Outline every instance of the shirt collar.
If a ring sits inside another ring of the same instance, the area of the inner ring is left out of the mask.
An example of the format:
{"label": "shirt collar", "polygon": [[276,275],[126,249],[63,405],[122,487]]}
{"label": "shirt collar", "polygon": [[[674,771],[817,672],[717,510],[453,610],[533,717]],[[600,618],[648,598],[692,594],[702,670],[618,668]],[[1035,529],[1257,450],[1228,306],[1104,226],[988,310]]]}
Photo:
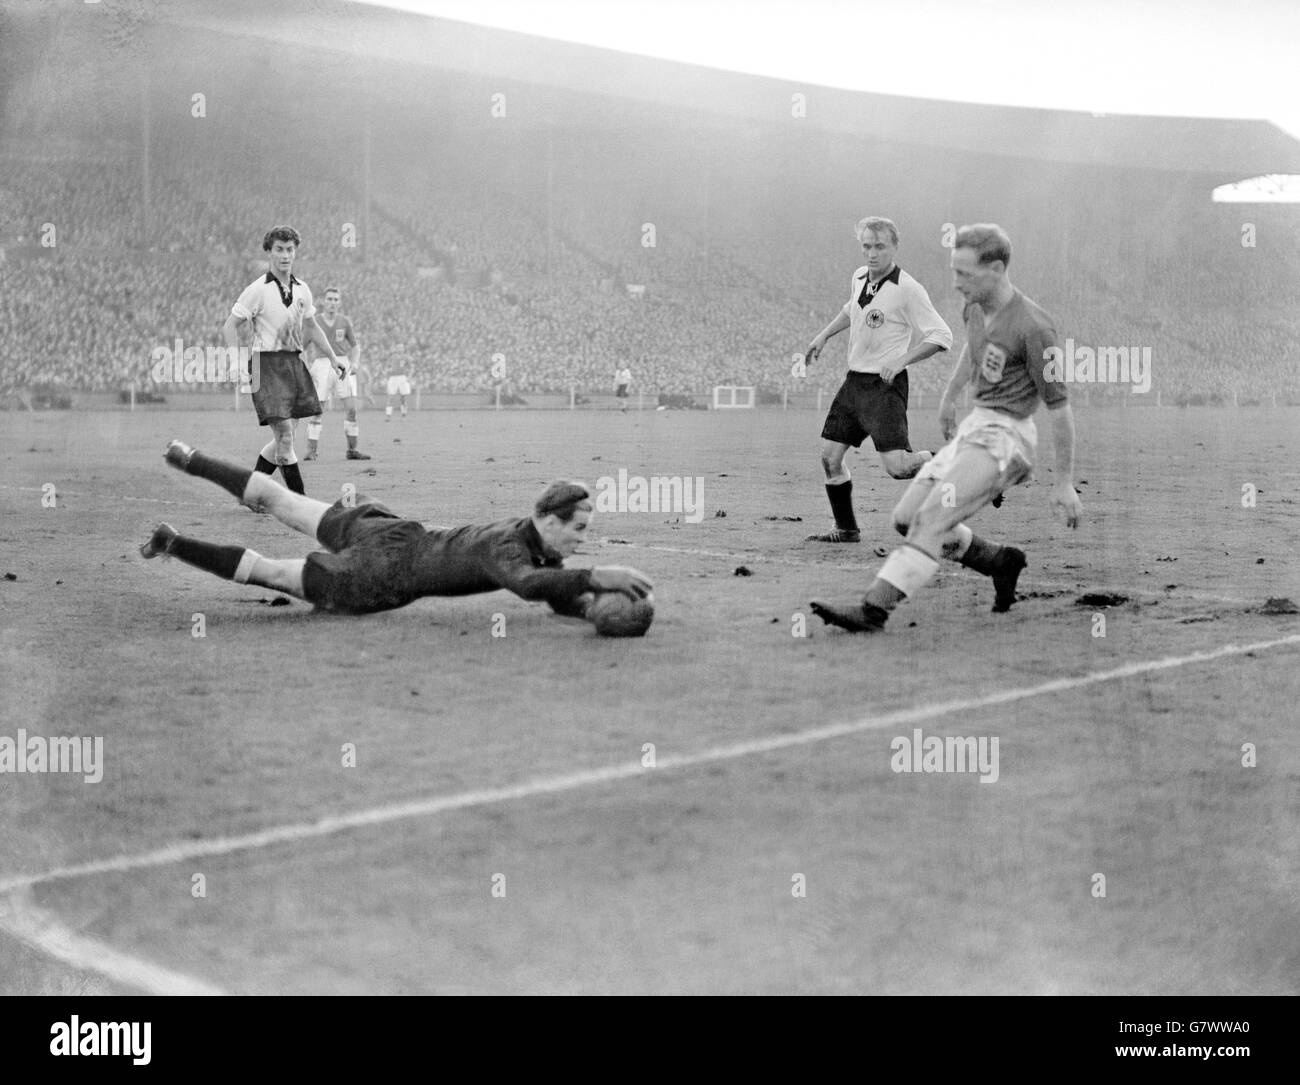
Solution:
{"label": "shirt collar", "polygon": [[528,517],[522,521],[521,535],[529,549],[535,554],[550,562],[563,561],[561,555],[547,546],[541,537],[532,518]]}
{"label": "shirt collar", "polygon": [[[875,281],[877,291],[884,283],[889,282],[898,285],[900,281],[901,270],[901,266],[895,262],[890,273]],[[863,280],[869,280],[869,272],[864,268],[862,275]]]}

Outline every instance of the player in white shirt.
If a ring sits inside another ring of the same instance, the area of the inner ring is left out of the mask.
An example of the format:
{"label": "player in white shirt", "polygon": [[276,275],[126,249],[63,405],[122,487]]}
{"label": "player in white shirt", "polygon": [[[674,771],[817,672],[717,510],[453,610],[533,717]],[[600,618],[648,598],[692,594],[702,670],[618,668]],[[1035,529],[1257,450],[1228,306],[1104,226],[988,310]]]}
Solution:
{"label": "player in white shirt", "polygon": [[319,416],[320,406],[310,374],[301,356],[305,341],[316,345],[338,371],[345,372],[347,363],[337,357],[327,337],[317,325],[311,290],[291,273],[301,238],[291,226],[275,226],[263,239],[263,251],[269,254],[269,270],[241,293],[222,329],[226,348],[238,350],[242,333],[248,338],[252,353],[249,372],[252,396],[259,424],[271,427],[273,438],[261,451],[254,470],[271,475],[279,466],[287,488],[297,493],[305,493],[294,445],[295,419]]}
{"label": "player in white shirt", "polygon": [[952,347],[952,332],[935,309],[924,287],[894,262],[899,242],[897,226],[887,218],[865,217],[854,228],[867,262],[854,273],[850,298],[835,319],[814,338],[805,356],[809,364],[819,356],[829,338],[848,328],[850,332],[848,372],[824,422],[821,458],[827,494],[836,524],[829,533],[807,536],[807,541],[843,543],[860,541],[860,533],[852,507],[852,480],[844,458],[849,447],[857,447],[870,436],[888,475],[900,479],[913,478],[933,453],[911,450],[907,421],[908,389],[907,367]]}

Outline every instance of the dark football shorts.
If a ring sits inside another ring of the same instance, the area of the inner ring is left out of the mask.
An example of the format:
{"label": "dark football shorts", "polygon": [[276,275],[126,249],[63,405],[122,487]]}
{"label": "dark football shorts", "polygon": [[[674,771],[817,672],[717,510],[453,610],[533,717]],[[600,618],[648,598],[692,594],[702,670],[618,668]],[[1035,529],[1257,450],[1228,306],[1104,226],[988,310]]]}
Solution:
{"label": "dark football shorts", "polygon": [[310,372],[299,353],[291,351],[262,351],[257,355],[256,388],[252,395],[259,425],[266,425],[273,421],[317,416],[322,413],[320,404]]}
{"label": "dark football shorts", "polygon": [[358,495],[354,506],[347,506],[342,499],[327,510],[318,527],[316,539],[333,553],[312,553],[307,557],[303,577],[304,597],[322,611],[344,614],[365,614],[402,607],[421,596],[411,586],[411,551],[428,533],[419,522],[400,519],[385,506]]}
{"label": "dark football shorts", "polygon": [[908,381],[907,371],[903,369],[889,384],[877,375],[850,371],[832,403],[821,433],[822,438],[857,448],[869,437],[878,452],[901,450],[911,451],[907,423]]}

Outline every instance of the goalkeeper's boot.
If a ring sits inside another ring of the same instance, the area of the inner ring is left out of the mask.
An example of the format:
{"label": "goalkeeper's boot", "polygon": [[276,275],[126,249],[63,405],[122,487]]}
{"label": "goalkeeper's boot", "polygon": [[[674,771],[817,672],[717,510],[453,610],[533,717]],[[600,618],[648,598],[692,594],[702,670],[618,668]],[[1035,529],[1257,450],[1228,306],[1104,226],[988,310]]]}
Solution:
{"label": "goalkeeper's boot", "polygon": [[1016,585],[1020,574],[1027,564],[1027,558],[1023,551],[1014,547],[1003,547],[998,562],[998,568],[993,572],[992,577],[995,590],[995,601],[992,608],[993,613],[1006,613],[1016,601]]}
{"label": "goalkeeper's boot", "polygon": [[806,536],[805,541],[812,541],[828,543],[855,543],[860,542],[860,530],[837,527],[825,534],[814,534]]}
{"label": "goalkeeper's boot", "polygon": [[140,547],[140,554],[147,559],[169,554],[173,542],[179,533],[172,526],[166,523],[161,523],[154,530],[149,540]]}
{"label": "goalkeeper's boot", "polygon": [[346,460],[369,460],[372,458],[370,455],[363,453],[356,449],[348,449],[346,453]]}
{"label": "goalkeeper's boot", "polygon": [[847,602],[838,604],[831,604],[814,601],[810,605],[813,613],[829,625],[836,626],[851,632],[873,633],[883,631],[888,617],[888,612],[879,607],[864,601]]}
{"label": "goalkeeper's boot", "polygon": [[174,438],[169,443],[164,454],[165,462],[181,471],[188,471],[190,461],[195,451],[192,447]]}

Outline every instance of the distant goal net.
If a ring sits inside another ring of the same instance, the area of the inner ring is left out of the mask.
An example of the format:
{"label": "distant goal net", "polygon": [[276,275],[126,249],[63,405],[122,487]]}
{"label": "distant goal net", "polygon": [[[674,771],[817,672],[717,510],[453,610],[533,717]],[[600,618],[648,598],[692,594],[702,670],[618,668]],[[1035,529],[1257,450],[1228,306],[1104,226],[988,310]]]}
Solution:
{"label": "distant goal net", "polygon": [[713,409],[731,409],[754,408],[756,402],[754,386],[716,386],[713,390]]}

